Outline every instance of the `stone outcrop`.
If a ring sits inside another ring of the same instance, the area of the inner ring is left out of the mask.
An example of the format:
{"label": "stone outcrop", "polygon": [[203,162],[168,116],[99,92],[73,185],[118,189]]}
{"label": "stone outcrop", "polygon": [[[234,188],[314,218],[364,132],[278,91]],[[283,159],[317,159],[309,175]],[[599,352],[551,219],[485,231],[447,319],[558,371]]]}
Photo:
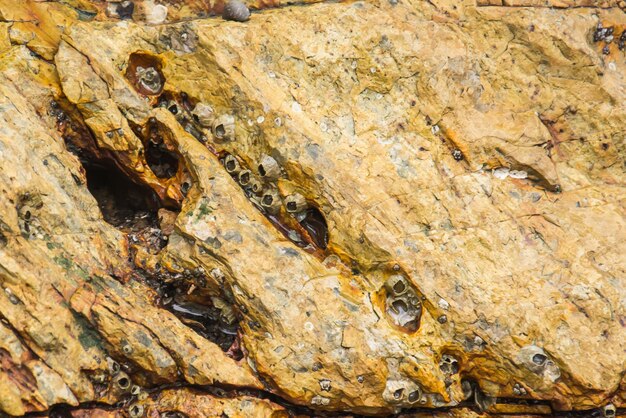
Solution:
{"label": "stone outcrop", "polygon": [[620,2],[371,1],[367,2],[248,2],[253,14],[246,23],[223,21],[221,2],[68,2],[0,2],[0,118],[0,411],[14,416],[63,408],[70,416],[307,416],[326,413],[416,416],[544,415],[572,410],[609,417],[626,409],[626,333],[624,143],[626,120],[626,15]]}

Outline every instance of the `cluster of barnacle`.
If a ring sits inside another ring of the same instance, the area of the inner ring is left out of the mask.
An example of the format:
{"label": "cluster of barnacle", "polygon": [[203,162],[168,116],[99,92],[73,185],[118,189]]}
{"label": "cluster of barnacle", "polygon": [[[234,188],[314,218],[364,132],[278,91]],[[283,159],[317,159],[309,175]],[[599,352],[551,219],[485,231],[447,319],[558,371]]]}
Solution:
{"label": "cluster of barnacle", "polygon": [[268,155],[263,155],[260,160],[257,167],[258,176],[250,170],[244,167],[242,163],[232,154],[227,154],[222,161],[226,171],[235,178],[242,188],[244,189],[251,200],[262,212],[274,215],[280,212],[281,207],[285,208],[286,212],[294,216],[299,223],[306,217],[306,212],[308,205],[306,198],[299,193],[295,193],[282,197],[276,186],[276,182],[282,173],[281,167],[275,159]]}
{"label": "cluster of barnacle", "polygon": [[216,115],[212,107],[204,103],[198,103],[194,105],[186,93],[182,92],[179,100],[169,94],[164,94],[160,96],[156,106],[168,109],[176,118],[186,132],[187,132],[203,143],[208,142],[208,136],[210,133],[216,142],[226,142],[234,139],[235,131],[235,120],[233,116],[229,114]]}
{"label": "cluster of barnacle", "polygon": [[[302,247],[312,249],[318,248],[325,249],[328,243],[328,227],[322,214],[315,208],[308,208],[307,199],[297,192],[284,197],[279,194],[276,182],[283,172],[277,161],[269,155],[263,155],[257,165],[255,173],[233,154],[221,154],[221,160],[226,170],[238,183],[243,188],[254,205],[267,215],[277,215],[283,206],[286,213],[294,218],[304,230],[301,234],[294,230],[282,231],[293,241]],[[216,114],[210,105],[190,99],[185,92],[178,94],[167,91],[161,94],[165,78],[160,71],[161,63],[156,57],[141,53],[136,53],[131,55],[126,73],[127,78],[139,93],[148,96],[156,96],[155,105],[169,110],[184,129],[202,143],[208,143],[209,134],[217,144],[235,140],[235,117],[230,114]],[[167,162],[161,157],[169,155],[157,140],[152,150],[157,162]],[[157,171],[163,171],[162,175],[155,173],[158,177],[169,177],[174,173],[162,164],[152,164]],[[279,219],[273,216],[272,221],[276,224]],[[175,162],[174,158],[170,158],[172,168]],[[187,192],[181,187],[183,195]]]}
{"label": "cluster of barnacle", "polygon": [[604,42],[605,44],[602,50],[603,54],[608,55],[610,52],[609,45],[617,38],[617,45],[620,50],[624,50],[626,47],[626,28],[618,38],[614,31],[614,27],[604,27],[599,21],[593,34],[593,42]]}
{"label": "cluster of barnacle", "polygon": [[447,375],[451,375],[455,374],[459,372],[459,367],[458,360],[453,356],[448,354],[444,354],[441,359],[439,363],[439,367],[442,372]]}
{"label": "cluster of barnacle", "polygon": [[534,345],[524,346],[520,351],[519,356],[520,361],[531,371],[553,382],[555,382],[561,375],[560,369],[554,361],[550,359],[543,349]]}
{"label": "cluster of barnacle", "polygon": [[[139,401],[145,400],[148,395],[139,385],[133,384],[128,374],[121,370],[120,364],[107,356],[106,360],[109,373],[111,376],[111,381],[115,390],[124,394],[130,394],[135,399]],[[138,418],[143,416],[144,410],[143,406],[137,403],[132,403],[129,408],[129,414],[131,418]],[[127,344],[125,344],[122,349],[127,355],[129,350],[132,352],[132,348]],[[97,380],[102,384],[106,379],[104,375],[99,375]]]}
{"label": "cluster of barnacle", "polygon": [[418,384],[410,380],[402,379],[388,379],[383,394],[383,399],[389,403],[401,406],[411,406],[420,403],[425,404],[426,400],[423,396],[422,390]]}
{"label": "cluster of barnacle", "polygon": [[419,327],[422,310],[421,300],[407,279],[407,278],[400,274],[394,274],[388,278],[384,285],[386,290],[386,312],[392,320],[394,324],[410,332],[416,331]]}
{"label": "cluster of barnacle", "polygon": [[43,206],[43,202],[40,195],[27,192],[20,196],[17,207],[18,217],[18,221],[22,236],[28,239],[34,238],[43,239],[44,237],[44,233],[39,221],[35,216],[35,212]]}

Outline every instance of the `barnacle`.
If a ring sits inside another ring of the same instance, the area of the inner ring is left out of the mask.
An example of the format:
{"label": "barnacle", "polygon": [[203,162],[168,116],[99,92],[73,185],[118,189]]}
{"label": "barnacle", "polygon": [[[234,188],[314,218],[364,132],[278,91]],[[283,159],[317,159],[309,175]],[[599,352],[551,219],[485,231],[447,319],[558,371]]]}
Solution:
{"label": "barnacle", "polygon": [[137,66],[135,71],[137,82],[141,92],[146,94],[153,95],[159,94],[163,88],[163,84],[161,76],[155,67],[147,67]]}
{"label": "barnacle", "polygon": [[193,117],[202,127],[207,128],[211,128],[215,120],[215,116],[212,107],[206,104],[202,103],[198,103],[195,107],[191,113]]}
{"label": "barnacle", "polygon": [[229,174],[234,175],[235,175],[240,172],[241,168],[239,163],[236,158],[232,155],[228,154],[224,159],[223,163],[226,170]]}
{"label": "barnacle", "polygon": [[231,115],[226,114],[220,116],[213,121],[212,128],[212,132],[214,136],[217,141],[229,141],[235,139],[235,118]]}
{"label": "barnacle", "polygon": [[130,406],[128,412],[129,410],[129,416],[132,418],[138,418],[143,416],[144,414],[144,408],[142,405],[138,404],[135,403]]}
{"label": "barnacle", "polygon": [[281,175],[281,170],[279,165],[277,161],[272,157],[268,155],[263,155],[259,164],[258,165],[258,171],[260,176],[268,179],[273,180],[277,179]]}
{"label": "barnacle", "polygon": [[285,198],[285,207],[288,212],[292,213],[296,213],[301,212],[307,208],[307,202],[304,196],[298,193],[295,193],[290,195]]}
{"label": "barnacle", "polygon": [[407,280],[404,276],[400,275],[392,275],[385,283],[385,287],[388,293],[394,296],[400,296],[406,293],[409,289],[409,284]]}
{"label": "barnacle", "polygon": [[280,196],[277,191],[273,188],[269,188],[264,191],[260,202],[262,207],[270,213],[277,213],[280,209],[281,204],[281,200]]}
{"label": "barnacle", "polygon": [[521,349],[518,355],[520,362],[533,372],[546,378],[554,382],[560,377],[561,373],[559,367],[549,357],[542,348],[534,345],[528,345]]}
{"label": "barnacle", "polygon": [[129,377],[126,373],[120,371],[114,376],[113,380],[119,389],[121,389],[124,391],[128,390],[131,386],[131,381]]}
{"label": "barnacle", "polygon": [[459,372],[459,367],[458,360],[454,357],[447,354],[443,354],[441,360],[439,363],[439,367],[441,371],[445,374],[450,375],[455,374]]}
{"label": "barnacle", "polygon": [[418,402],[422,399],[422,390],[419,385],[412,381],[403,379],[389,379],[386,383],[385,389],[383,393],[383,399],[388,402],[394,404],[406,405],[409,406]]}
{"label": "barnacle", "polygon": [[237,178],[240,185],[244,187],[248,186],[253,179],[253,175],[251,171],[246,169],[241,171],[240,171]]}

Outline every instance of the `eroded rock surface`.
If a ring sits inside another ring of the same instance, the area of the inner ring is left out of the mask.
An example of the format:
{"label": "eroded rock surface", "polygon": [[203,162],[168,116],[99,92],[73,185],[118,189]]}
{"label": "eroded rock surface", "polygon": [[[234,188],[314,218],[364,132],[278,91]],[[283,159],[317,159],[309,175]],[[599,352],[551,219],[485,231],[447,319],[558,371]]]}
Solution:
{"label": "eroded rock surface", "polygon": [[0,4],[7,36],[0,35],[2,53],[0,258],[0,411],[18,416],[67,404],[71,414],[162,416],[174,411],[191,416],[278,416],[332,412],[387,415],[392,413],[478,416],[482,413],[541,415],[573,410],[610,417],[626,409],[626,320],[624,188],[626,17],[619,2],[526,2],[429,2],[409,0],[310,4],[276,8],[277,4],[249,4],[256,11],[245,24],[212,17],[224,4],[177,3],[162,24],[112,15],[108,4],[82,2]]}

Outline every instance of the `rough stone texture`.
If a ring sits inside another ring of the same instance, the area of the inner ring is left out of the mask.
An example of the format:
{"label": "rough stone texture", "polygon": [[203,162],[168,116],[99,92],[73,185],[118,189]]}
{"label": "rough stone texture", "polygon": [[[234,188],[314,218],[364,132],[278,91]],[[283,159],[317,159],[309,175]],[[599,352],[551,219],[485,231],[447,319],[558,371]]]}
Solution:
{"label": "rough stone texture", "polygon": [[[406,0],[312,4],[261,11],[245,23],[199,18],[203,2],[176,3],[169,25],[150,25],[107,17],[101,4],[82,1],[0,4],[7,36],[1,34],[0,133],[0,410],[12,415],[47,410],[58,402],[76,406],[73,416],[81,416],[85,402],[126,403],[122,409],[101,409],[102,416],[129,415],[134,404],[153,417],[171,407],[192,416],[208,412],[233,416],[283,416],[289,410],[263,399],[265,392],[310,409],[291,409],[291,414],[327,411],[386,414],[425,408],[449,408],[434,416],[481,416],[466,404],[494,414],[543,415],[556,411],[626,408],[626,334],[624,146],[626,119],[626,51],[618,42],[626,27],[626,16],[617,3],[540,2],[503,2],[505,7],[478,7],[472,2]],[[237,184],[238,171],[249,168],[253,178],[271,175],[269,154],[277,163],[276,176],[262,183],[275,200],[292,199],[318,209],[294,215]],[[214,396],[212,385],[226,385],[243,391]],[[197,391],[162,388],[173,383],[196,386]],[[128,206],[111,197],[123,187]]]}

